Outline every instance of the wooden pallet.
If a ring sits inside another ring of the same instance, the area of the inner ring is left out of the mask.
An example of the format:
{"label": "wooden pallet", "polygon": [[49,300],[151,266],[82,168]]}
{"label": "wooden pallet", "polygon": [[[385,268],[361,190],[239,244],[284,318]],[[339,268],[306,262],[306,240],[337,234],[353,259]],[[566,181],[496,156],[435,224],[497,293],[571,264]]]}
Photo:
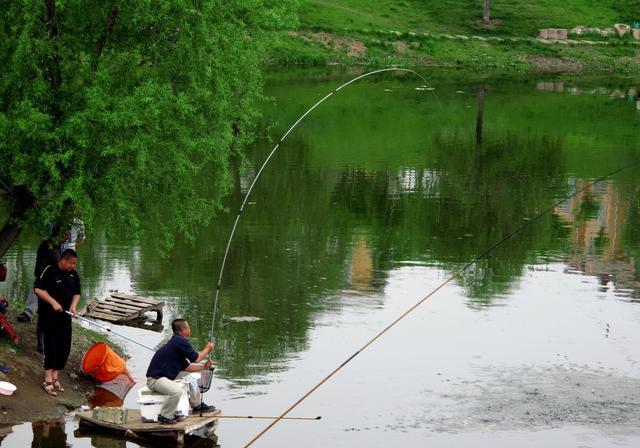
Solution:
{"label": "wooden pallet", "polygon": [[215,428],[220,410],[205,414],[201,418],[197,415],[191,415],[181,422],[169,425],[165,425],[158,423],[142,423],[140,411],[136,409],[108,408],[96,408],[91,411],[77,413],[81,426],[99,428],[105,431],[110,431],[126,438],[142,440],[165,438],[175,447],[176,443],[180,446],[184,445],[186,436],[206,437],[212,435]]}
{"label": "wooden pallet", "polygon": [[164,302],[160,300],[120,293],[112,293],[110,296],[102,300],[94,299],[84,308],[78,314],[78,315],[107,321],[120,324],[125,324],[133,322],[143,322],[147,320],[146,312],[156,312],[155,322],[162,323],[163,310]]}

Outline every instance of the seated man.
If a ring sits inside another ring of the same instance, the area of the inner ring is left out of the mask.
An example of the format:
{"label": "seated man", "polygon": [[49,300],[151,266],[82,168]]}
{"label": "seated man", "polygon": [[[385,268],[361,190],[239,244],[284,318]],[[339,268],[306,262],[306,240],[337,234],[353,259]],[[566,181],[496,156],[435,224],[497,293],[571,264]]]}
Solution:
{"label": "seated man", "polygon": [[[176,413],[183,390],[181,386],[174,382],[180,371],[193,372],[199,372],[211,367],[212,361],[208,360],[203,364],[198,363],[214,350],[214,343],[208,342],[201,352],[196,352],[187,338],[191,335],[191,329],[187,321],[183,319],[176,319],[171,323],[174,334],[171,339],[156,352],[151,361],[146,374],[147,378],[147,386],[151,391],[168,396],[161,409],[158,419],[159,423],[170,424],[183,420],[186,416]],[[212,412],[217,408],[204,404],[201,400],[201,395],[198,388],[189,387],[189,400],[194,412]]]}
{"label": "seated man", "polygon": [[9,302],[6,296],[2,295],[0,295],[0,314],[2,314],[4,315],[9,304]]}

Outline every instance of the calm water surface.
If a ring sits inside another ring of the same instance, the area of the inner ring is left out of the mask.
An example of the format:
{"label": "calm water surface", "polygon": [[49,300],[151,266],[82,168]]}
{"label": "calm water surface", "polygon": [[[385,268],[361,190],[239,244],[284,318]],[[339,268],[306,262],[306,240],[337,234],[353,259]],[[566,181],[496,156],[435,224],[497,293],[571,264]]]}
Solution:
{"label": "calm water surface", "polygon": [[[632,82],[575,82],[531,79],[518,82],[488,81],[480,85],[433,78],[434,93],[412,76],[384,75],[354,83],[322,105],[288,137],[262,175],[243,214],[226,267],[216,328],[218,373],[205,399],[232,415],[278,415],[382,329],[488,247],[573,192],[605,174],[640,159],[640,117]],[[640,177],[636,166],[601,181],[555,207],[446,286],[366,350],[291,413],[297,416],[323,416],[319,422],[280,422],[255,445],[263,447],[512,446],[638,446],[640,442],[640,198]],[[177,316],[188,317],[200,347],[209,333],[215,287],[224,249],[235,213],[229,212],[201,231],[194,246],[180,243],[168,261],[159,258],[151,241],[109,237],[99,225],[90,229],[87,243],[79,249],[84,298],[107,296],[110,289],[166,299],[165,325]],[[273,73],[266,89],[276,101],[265,106],[264,134],[273,140],[259,140],[235,171],[228,209],[236,211],[255,173],[275,142],[302,112],[354,74],[299,72]],[[39,235],[25,232],[6,257],[11,275],[6,285],[12,297],[26,297]],[[221,447],[241,447],[267,424],[260,420],[222,420],[217,433]],[[139,446],[98,437],[86,438],[74,435],[77,423],[70,417],[49,446],[60,446],[60,439],[75,447]],[[129,369],[141,383],[152,353],[130,344]],[[1,446],[30,446],[34,434],[30,423],[14,426]],[[153,347],[169,334],[116,326],[116,330]],[[135,407],[135,387],[125,399],[125,406]]]}

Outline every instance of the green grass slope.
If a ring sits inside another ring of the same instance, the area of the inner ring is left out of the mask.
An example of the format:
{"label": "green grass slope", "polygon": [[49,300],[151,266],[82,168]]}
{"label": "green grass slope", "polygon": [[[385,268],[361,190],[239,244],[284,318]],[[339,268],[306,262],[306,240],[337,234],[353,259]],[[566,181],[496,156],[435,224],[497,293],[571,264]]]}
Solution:
{"label": "green grass slope", "polygon": [[581,38],[599,41],[595,44],[580,42],[548,43],[535,40],[539,28],[573,28],[580,25],[588,27],[610,28],[616,23],[632,23],[640,20],[640,0],[509,0],[493,0],[491,4],[491,23],[489,27],[480,23],[483,0],[301,0],[297,13],[299,26],[294,30],[274,34],[270,43],[269,62],[273,64],[341,65],[396,65],[462,69],[479,74],[545,72],[618,74],[626,77],[640,74],[640,45],[628,35],[623,38],[616,36],[603,37],[591,35]]}
{"label": "green grass slope", "polygon": [[481,33],[506,36],[535,36],[538,28],[572,28],[579,25],[604,28],[612,27],[616,23],[630,23],[635,20],[640,20],[640,0],[492,0],[491,5],[491,19],[497,22],[490,30],[478,25],[482,10],[482,0],[302,0],[299,13],[301,27],[310,29],[319,28],[337,31],[347,29],[361,30],[367,29],[470,34]]}

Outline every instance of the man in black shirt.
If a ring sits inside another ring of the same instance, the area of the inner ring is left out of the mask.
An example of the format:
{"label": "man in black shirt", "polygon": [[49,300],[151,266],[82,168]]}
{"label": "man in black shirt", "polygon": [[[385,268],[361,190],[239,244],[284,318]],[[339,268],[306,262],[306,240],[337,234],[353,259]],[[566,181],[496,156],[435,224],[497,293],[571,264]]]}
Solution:
{"label": "man in black shirt", "polygon": [[59,371],[64,369],[70,352],[72,331],[71,318],[65,311],[69,311],[72,315],[76,315],[76,307],[80,299],[80,280],[78,274],[74,269],[77,263],[77,255],[75,251],[67,248],[63,253],[58,263],[46,267],[35,283],[35,292],[39,299],[38,309],[39,319],[43,334],[44,356],[44,381],[42,385],[45,391],[50,395],[57,396],[57,392],[65,391],[58,379]]}
{"label": "man in black shirt", "polygon": [[[172,329],[174,333],[171,339],[156,352],[151,361],[146,374],[147,378],[147,387],[152,391],[168,396],[161,409],[158,419],[159,423],[170,424],[184,419],[186,417],[176,413],[183,389],[174,381],[181,371],[192,372],[202,371],[211,367],[212,361],[208,360],[203,364],[199,364],[214,348],[214,344],[209,341],[200,352],[196,352],[187,338],[191,335],[191,329],[187,321],[183,319],[175,319],[172,323]],[[194,387],[189,387],[189,400],[194,412],[213,412],[216,408],[203,403],[198,389]]]}

